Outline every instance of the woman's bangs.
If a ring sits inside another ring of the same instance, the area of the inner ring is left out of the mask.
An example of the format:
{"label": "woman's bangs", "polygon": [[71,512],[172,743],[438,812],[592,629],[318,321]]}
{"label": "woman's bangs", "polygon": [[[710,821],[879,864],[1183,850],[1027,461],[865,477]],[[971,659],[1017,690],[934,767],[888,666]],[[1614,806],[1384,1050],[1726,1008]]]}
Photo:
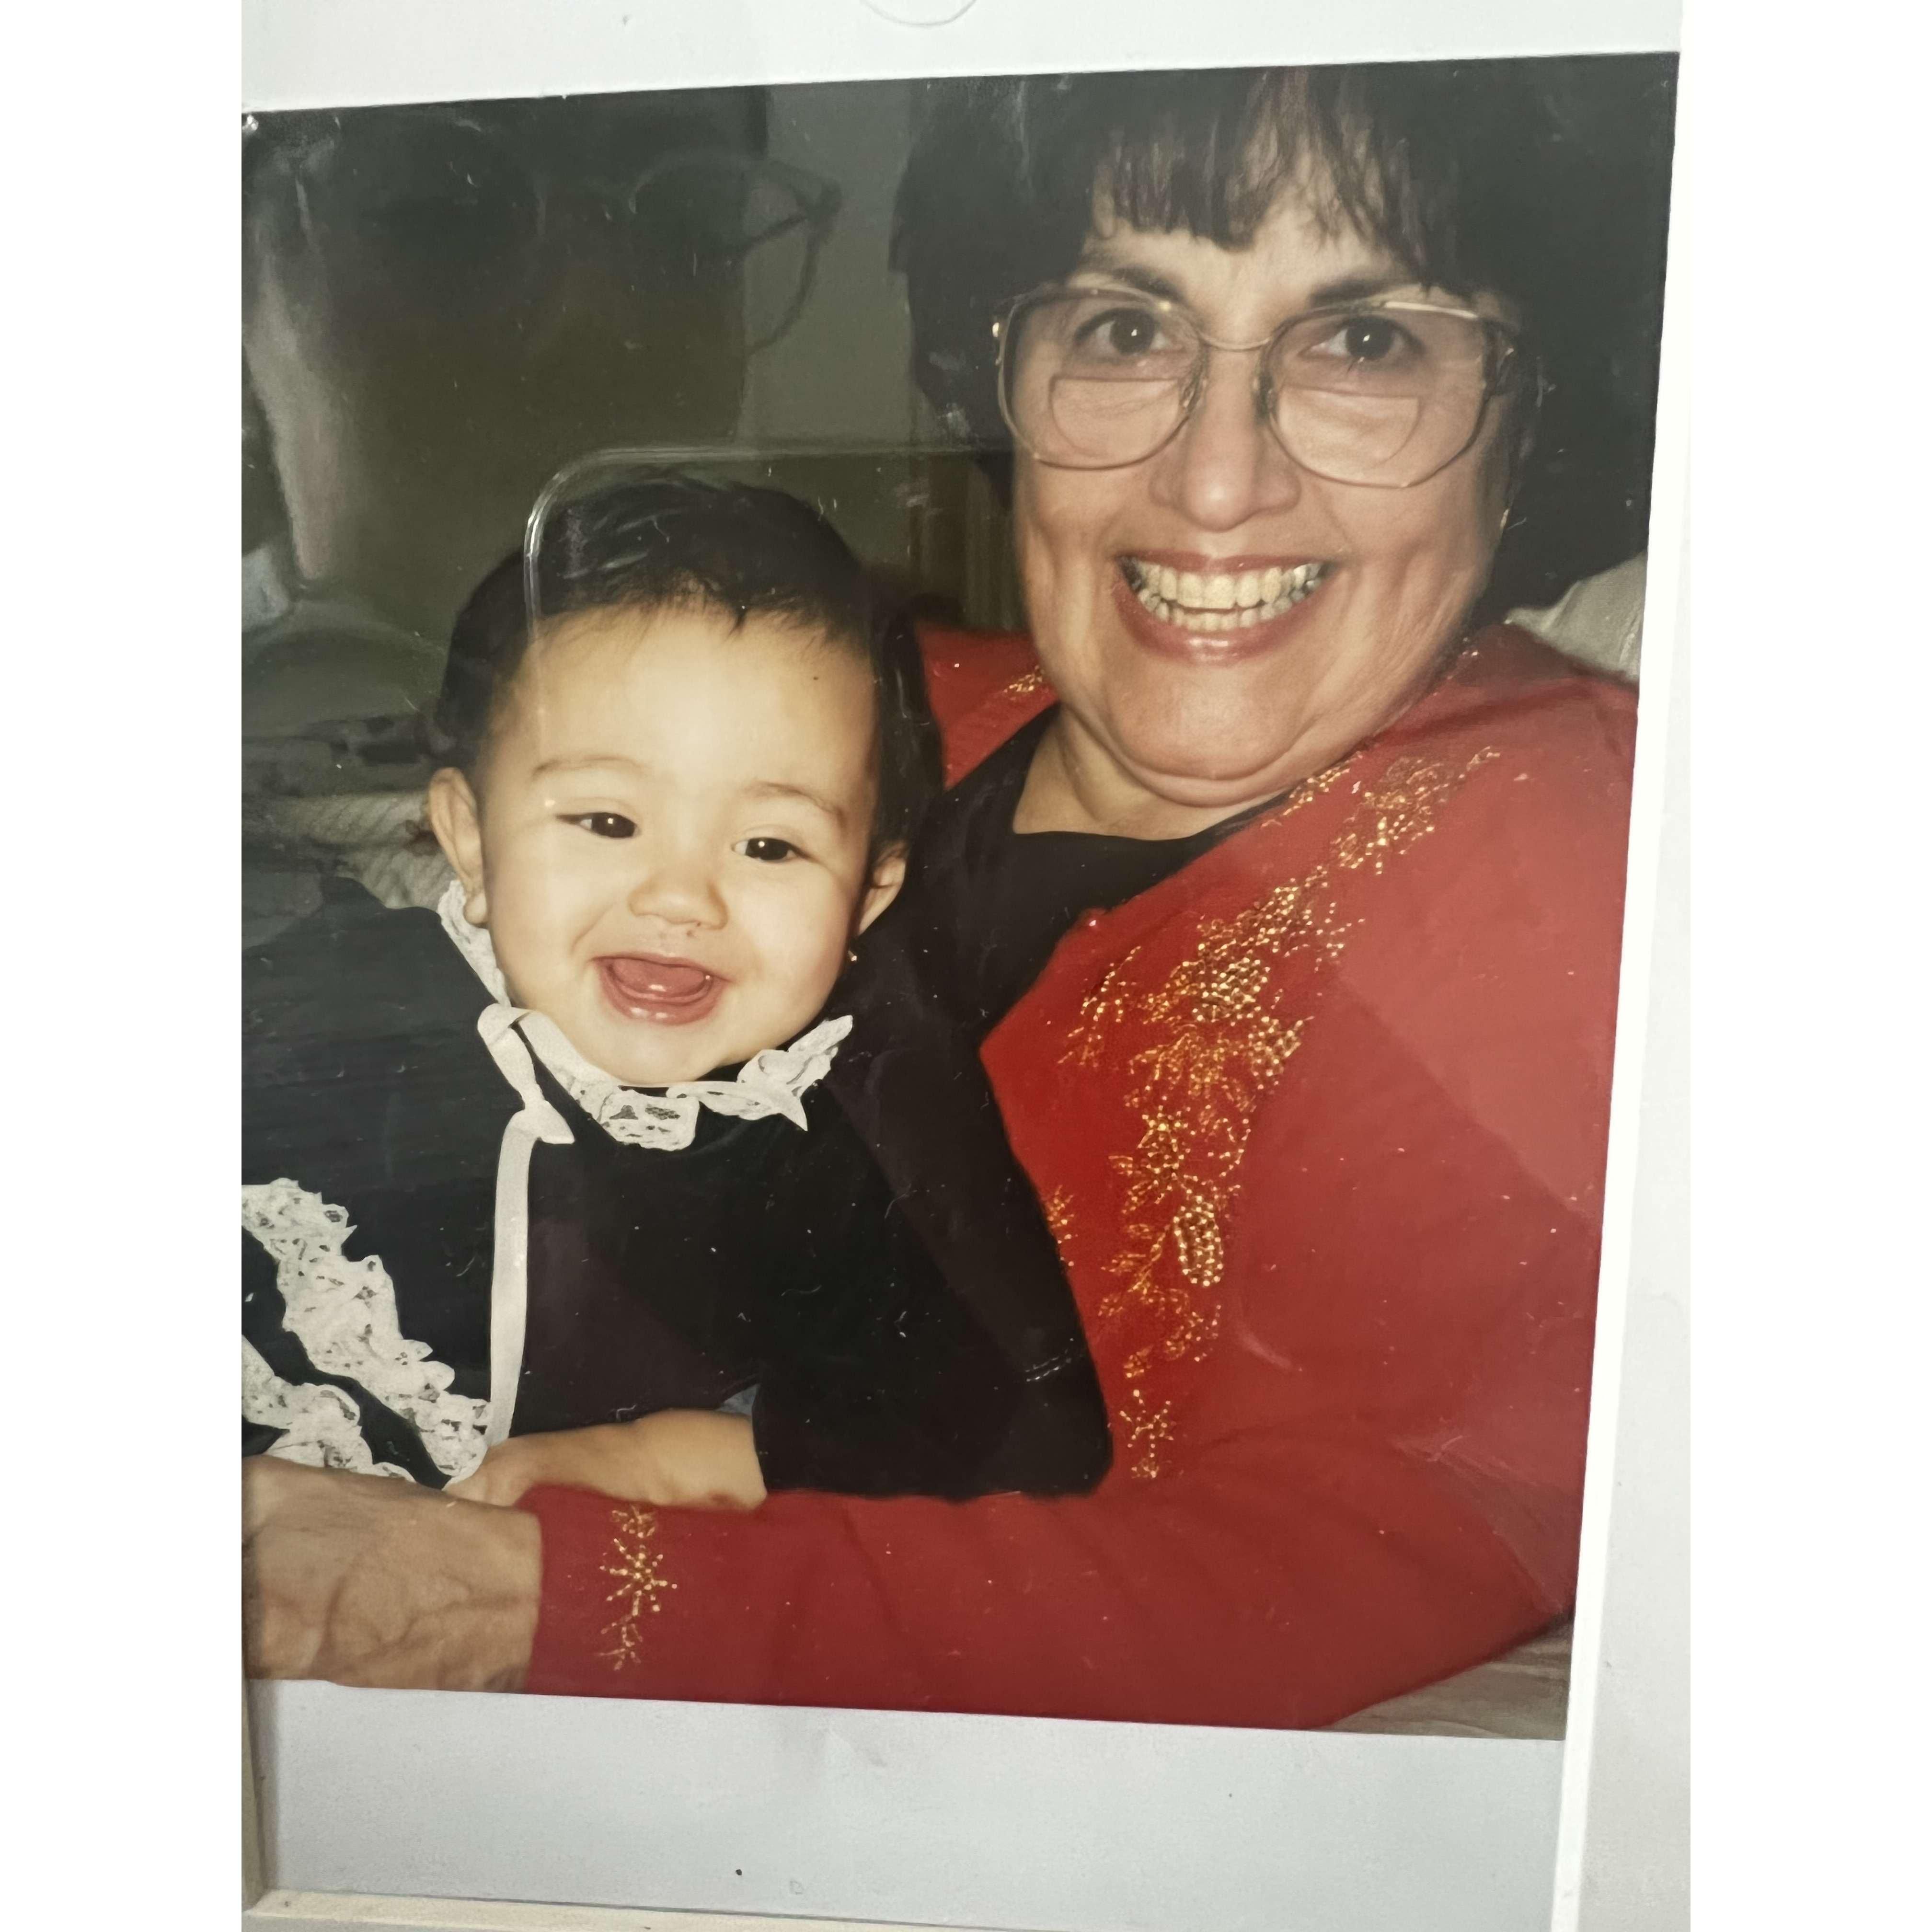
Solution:
{"label": "woman's bangs", "polygon": [[1280,194],[1297,176],[1300,146],[1298,119],[1282,111],[1282,88],[1275,78],[1257,77],[1231,87],[1232,76],[1177,77],[1183,84],[1148,113],[1138,100],[1123,100],[1105,133],[1090,176],[1096,204],[1128,226],[1156,232],[1183,230],[1226,248],[1248,246]]}
{"label": "woman's bangs", "polygon": [[1114,221],[1155,232],[1181,230],[1232,250],[1247,248],[1284,194],[1299,196],[1323,232],[1355,230],[1426,279],[1431,265],[1419,238],[1425,231],[1405,143],[1383,140],[1370,104],[1354,96],[1341,74],[1292,70],[1252,75],[1168,76],[1182,84],[1152,115],[1121,110],[1109,128],[1092,174],[1095,205]]}

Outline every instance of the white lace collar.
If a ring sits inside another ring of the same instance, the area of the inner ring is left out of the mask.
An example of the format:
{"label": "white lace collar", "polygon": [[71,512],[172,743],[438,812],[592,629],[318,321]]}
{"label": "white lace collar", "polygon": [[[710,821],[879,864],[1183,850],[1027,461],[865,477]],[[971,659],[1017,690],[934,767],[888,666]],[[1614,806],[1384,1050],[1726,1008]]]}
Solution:
{"label": "white lace collar", "polygon": [[652,1090],[628,1087],[584,1058],[549,1018],[512,1003],[488,930],[471,924],[463,911],[465,894],[460,881],[452,881],[436,908],[445,930],[504,1014],[514,1021],[544,1065],[588,1116],[614,1138],[622,1143],[676,1151],[690,1144],[702,1108],[737,1118],[756,1118],[779,1114],[802,1130],[808,1125],[802,1096],[824,1076],[853,1023],[849,1015],[823,1021],[788,1046],[766,1049],[753,1056],[732,1081],[690,1081]]}

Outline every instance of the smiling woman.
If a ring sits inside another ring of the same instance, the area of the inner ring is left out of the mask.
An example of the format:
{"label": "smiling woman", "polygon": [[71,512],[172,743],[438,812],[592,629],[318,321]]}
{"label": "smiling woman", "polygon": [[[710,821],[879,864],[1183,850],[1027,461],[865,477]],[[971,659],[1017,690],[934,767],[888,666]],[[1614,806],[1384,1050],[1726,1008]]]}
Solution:
{"label": "smiling woman", "polygon": [[[466,1682],[486,1651],[496,1678],[544,1691],[918,1707],[1203,1724],[1319,1725],[1496,1655],[1561,1619],[1574,1598],[1619,944],[1634,699],[1486,614],[1640,547],[1668,156],[1669,62],[1607,62],[1019,79],[934,86],[901,196],[899,236],[920,381],[943,418],[1009,484],[1029,635],[928,634],[926,666],[955,784],[921,830],[899,898],[879,921],[979,1040],[1002,1118],[1064,1257],[1112,1424],[1114,1462],[1090,1496],[987,1496],[957,1506],[792,1492],[747,1514],[622,1510],[560,1485],[524,1498],[542,1534],[481,1511],[443,1529],[429,1585],[384,1564],[385,1504],[332,1538],[333,1597],[303,1586],[302,1499],[283,1496],[257,1518],[256,1588],[301,1635],[288,1652],[402,1682]],[[473,1586],[500,1610],[461,1628],[438,1606]],[[346,1638],[359,1601],[407,1644]]]}
{"label": "smiling woman", "polygon": [[[1073,272],[1076,288],[1109,280],[1175,290],[1175,306],[1203,320],[1198,350],[1174,376],[1173,429],[1136,460],[1096,467],[1037,454],[1019,465],[1015,501],[1020,568],[1044,665],[1065,706],[1054,746],[1022,802],[1021,828],[1178,835],[1288,789],[1379,728],[1417,694],[1486,580],[1507,496],[1510,443],[1507,411],[1488,410],[1484,322],[1432,311],[1431,320],[1472,332],[1460,351],[1425,368],[1418,347],[1406,358],[1422,392],[1421,451],[1393,483],[1381,410],[1351,437],[1337,419],[1334,389],[1298,388],[1274,373],[1339,286],[1376,292],[1318,323],[1345,401],[1358,410],[1372,382],[1349,341],[1396,326],[1376,301],[1426,294],[1385,250],[1351,230],[1326,228],[1305,200],[1279,201],[1239,254],[1194,235],[1126,229],[1106,215]],[[1310,416],[1331,469],[1349,457],[1353,480],[1334,482],[1289,452],[1308,441]],[[1279,572],[1280,610],[1262,617],[1262,580]],[[1216,342],[1263,345],[1252,368]]]}

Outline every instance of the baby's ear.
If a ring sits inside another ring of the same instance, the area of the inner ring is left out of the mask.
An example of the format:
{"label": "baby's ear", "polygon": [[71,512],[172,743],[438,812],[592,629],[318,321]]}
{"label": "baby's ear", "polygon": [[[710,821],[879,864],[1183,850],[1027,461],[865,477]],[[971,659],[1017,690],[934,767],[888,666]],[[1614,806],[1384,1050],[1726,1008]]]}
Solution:
{"label": "baby's ear", "polygon": [[463,885],[466,897],[465,915],[472,926],[488,926],[488,906],[485,896],[479,809],[474,792],[465,775],[453,767],[444,767],[433,774],[426,799],[429,823],[438,844]]}
{"label": "baby's ear", "polygon": [[904,883],[907,867],[908,848],[903,843],[886,848],[874,860],[868,887],[860,906],[854,932],[863,932],[885,911],[898,895]]}

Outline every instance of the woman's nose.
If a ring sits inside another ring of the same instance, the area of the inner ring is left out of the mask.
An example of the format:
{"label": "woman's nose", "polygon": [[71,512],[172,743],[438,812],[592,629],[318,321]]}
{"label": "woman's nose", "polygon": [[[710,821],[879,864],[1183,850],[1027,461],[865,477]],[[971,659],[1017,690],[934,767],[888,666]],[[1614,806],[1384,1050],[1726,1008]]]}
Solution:
{"label": "woman's nose", "polygon": [[667,925],[688,927],[714,926],[722,923],[726,914],[713,870],[702,853],[671,849],[650,854],[628,898],[628,908],[634,916],[656,919]]}
{"label": "woman's nose", "polygon": [[1250,352],[1213,352],[1195,406],[1174,442],[1157,455],[1151,487],[1155,498],[1202,530],[1230,531],[1258,514],[1292,507],[1298,500],[1300,486],[1298,472],[1258,406],[1255,357]]}

